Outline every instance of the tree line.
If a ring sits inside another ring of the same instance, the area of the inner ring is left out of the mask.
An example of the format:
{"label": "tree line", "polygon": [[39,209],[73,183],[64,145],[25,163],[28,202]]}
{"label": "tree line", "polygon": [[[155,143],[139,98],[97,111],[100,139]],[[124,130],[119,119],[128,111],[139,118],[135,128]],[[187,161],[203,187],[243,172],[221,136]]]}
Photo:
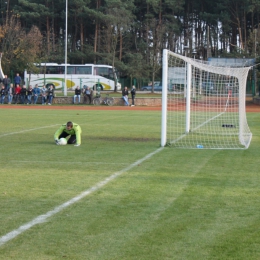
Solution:
{"label": "tree line", "polygon": [[[67,43],[68,63],[75,64],[95,63],[112,65],[120,71],[122,77],[155,79],[161,72],[161,60],[162,50],[166,48],[172,51],[183,54],[186,49],[186,55],[205,60],[209,57],[258,57],[259,49],[258,42],[260,38],[259,32],[260,0],[124,0],[68,0],[68,20]],[[65,0],[5,0],[8,2],[1,0],[0,5],[1,14],[0,25],[0,50],[3,54],[2,62],[4,71],[15,71],[22,72],[26,69],[32,71],[36,71],[33,63],[42,62],[49,62],[64,63],[66,4]]]}

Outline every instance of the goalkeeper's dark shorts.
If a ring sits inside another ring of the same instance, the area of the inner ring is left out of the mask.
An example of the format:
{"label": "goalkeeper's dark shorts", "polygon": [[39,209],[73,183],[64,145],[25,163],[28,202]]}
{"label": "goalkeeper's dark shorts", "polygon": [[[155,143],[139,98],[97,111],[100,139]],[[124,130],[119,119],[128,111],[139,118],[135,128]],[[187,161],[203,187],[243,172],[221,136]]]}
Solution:
{"label": "goalkeeper's dark shorts", "polygon": [[[75,144],[76,142],[76,135],[70,135],[70,137],[67,142],[69,144]],[[62,138],[67,138],[65,137],[69,136],[69,134],[65,132],[62,132],[60,136],[59,135],[59,139]]]}

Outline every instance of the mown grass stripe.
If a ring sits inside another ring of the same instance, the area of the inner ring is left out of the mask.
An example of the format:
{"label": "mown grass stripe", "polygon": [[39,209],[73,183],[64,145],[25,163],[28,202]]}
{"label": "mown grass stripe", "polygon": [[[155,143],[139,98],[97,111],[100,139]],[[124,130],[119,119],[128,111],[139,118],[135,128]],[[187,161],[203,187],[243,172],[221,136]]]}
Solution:
{"label": "mown grass stripe", "polygon": [[150,158],[154,155],[161,151],[164,147],[161,147],[149,154],[125,168],[111,175],[102,181],[98,183],[70,200],[56,207],[52,210],[48,212],[37,217],[31,221],[21,226],[17,229],[10,232],[0,238],[0,246],[4,245],[6,243],[36,225],[45,222],[49,218],[75,203],[94,192],[98,190],[104,186],[108,183],[124,173],[128,171],[139,164]]}

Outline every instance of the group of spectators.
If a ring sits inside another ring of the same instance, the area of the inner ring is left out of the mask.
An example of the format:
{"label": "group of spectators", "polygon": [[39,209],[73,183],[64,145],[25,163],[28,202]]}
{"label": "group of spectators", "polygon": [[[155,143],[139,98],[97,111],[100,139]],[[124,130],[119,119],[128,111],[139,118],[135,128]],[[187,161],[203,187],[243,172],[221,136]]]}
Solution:
{"label": "group of spectators", "polygon": [[[74,105],[75,103],[76,105],[76,100],[78,100],[78,104],[80,103],[81,97],[82,92],[84,96],[84,102],[86,103],[87,98],[89,100],[89,104],[91,104],[93,99],[93,90],[86,86],[83,87],[83,89],[82,91],[78,85],[75,90],[75,94],[73,98]],[[122,91],[122,98],[124,101],[124,105],[126,106],[130,106],[128,98],[129,92],[127,87],[126,85]],[[131,106],[135,106],[135,101],[136,89],[134,85],[133,84],[131,91],[130,90],[132,101],[132,102]]]}
{"label": "group of spectators", "polygon": [[[18,72],[14,80],[14,85],[9,78],[5,75],[1,83],[0,96],[0,104],[4,104],[7,96],[8,105],[13,103],[18,105],[19,101],[22,104],[37,104],[39,96],[41,100],[42,105],[47,105],[45,104],[51,105],[53,100],[54,94],[54,86],[51,84],[47,89],[44,84],[40,90],[37,83],[34,88],[30,84],[27,89],[25,84],[21,86],[22,80]],[[93,91],[88,86],[84,86],[82,90],[78,85],[75,90],[75,94],[73,98],[74,104],[76,104],[76,99],[80,104],[81,100],[81,94],[85,95],[84,96],[84,103],[88,103],[91,104],[93,99]],[[128,97],[129,94],[127,86],[122,91],[122,97],[126,106],[130,106]],[[134,85],[130,92],[132,99],[132,104],[131,106],[135,106],[135,100],[136,90]]]}
{"label": "group of spectators", "polygon": [[74,105],[75,103],[76,105],[76,101],[77,99],[79,105],[81,101],[81,94],[83,94],[84,99],[84,103],[88,103],[91,104],[93,99],[93,93],[92,89],[89,88],[91,87],[85,86],[83,87],[83,91],[78,85],[75,90],[75,94],[73,98]]}
{"label": "group of spectators", "polygon": [[6,95],[8,104],[13,104],[11,103],[18,104],[19,102],[22,104],[37,104],[39,96],[40,98],[41,96],[41,101],[42,105],[47,105],[45,104],[51,105],[54,95],[54,89],[53,85],[50,85],[48,89],[44,86],[40,89],[36,83],[34,89],[31,84],[27,89],[25,84],[21,86],[22,82],[21,76],[20,78],[19,74],[18,72],[16,76],[14,79],[14,83],[15,84],[11,83],[10,77],[9,79],[6,74],[2,81],[2,86],[0,92],[0,103],[3,104],[5,103]]}
{"label": "group of spectators", "polygon": [[[122,98],[124,101],[124,105],[126,106],[130,106],[129,102],[128,98],[129,92],[127,87],[126,85],[122,91]],[[132,104],[131,106],[135,106],[135,101],[136,89],[134,85],[133,84],[131,91],[130,90],[132,100]]]}

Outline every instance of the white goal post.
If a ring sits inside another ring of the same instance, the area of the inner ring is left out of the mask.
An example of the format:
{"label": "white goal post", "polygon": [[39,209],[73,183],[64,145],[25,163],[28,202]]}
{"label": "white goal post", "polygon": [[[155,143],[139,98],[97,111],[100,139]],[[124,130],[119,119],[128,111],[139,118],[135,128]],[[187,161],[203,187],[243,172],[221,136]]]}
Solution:
{"label": "white goal post", "polygon": [[251,67],[218,67],[210,65],[208,62],[197,60],[174,53],[165,49],[163,53],[162,103],[161,138],[161,146],[170,145],[181,148],[233,149],[245,149],[249,147],[252,138],[252,134],[247,123],[245,106],[246,100],[246,85],[248,72]]}

